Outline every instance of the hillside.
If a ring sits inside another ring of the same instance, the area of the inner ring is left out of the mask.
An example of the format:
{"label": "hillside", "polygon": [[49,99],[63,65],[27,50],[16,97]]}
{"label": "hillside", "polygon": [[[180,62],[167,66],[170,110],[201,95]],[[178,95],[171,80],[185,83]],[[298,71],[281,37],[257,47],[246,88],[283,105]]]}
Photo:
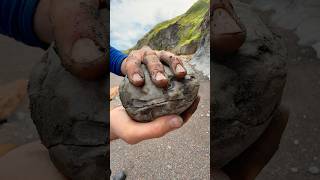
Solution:
{"label": "hillside", "polygon": [[163,22],[157,25],[150,31],[141,39],[137,43],[134,47],[128,50],[138,49],[145,45],[149,45],[151,48],[159,50],[169,50],[177,54],[192,54],[196,52],[200,40],[202,35],[201,28],[205,16],[208,10],[209,6],[209,0],[198,0],[187,12],[181,15],[169,20]]}

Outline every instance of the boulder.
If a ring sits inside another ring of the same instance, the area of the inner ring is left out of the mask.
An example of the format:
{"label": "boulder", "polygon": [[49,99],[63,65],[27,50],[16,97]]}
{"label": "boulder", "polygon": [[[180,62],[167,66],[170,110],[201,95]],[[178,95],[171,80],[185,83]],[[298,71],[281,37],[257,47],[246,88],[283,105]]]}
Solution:
{"label": "boulder", "polygon": [[71,179],[81,180],[94,179],[100,180],[109,178],[106,172],[110,170],[107,167],[109,160],[107,156],[109,134],[108,130],[109,122],[107,119],[108,113],[107,99],[109,95],[106,91],[108,82],[107,78],[99,81],[88,81],[82,80],[74,76],[63,68],[55,49],[51,46],[42,60],[33,69],[30,79],[28,93],[29,91],[31,115],[43,144],[47,147],[52,161],[59,171]]}
{"label": "boulder", "polygon": [[145,65],[141,65],[144,72],[145,79],[145,83],[143,87],[136,87],[130,83],[126,76],[121,83],[119,89],[120,97],[122,104],[130,116],[137,121],[142,122],[148,122],[153,120],[158,117],[171,114],[180,114],[192,105],[193,101],[197,98],[198,91],[200,86],[199,81],[195,73],[189,65],[184,61],[184,66],[187,70],[187,75],[182,79],[175,79],[174,75],[168,66],[164,66],[167,77],[169,81],[169,84],[167,88],[159,88],[155,86],[151,79],[148,71]]}
{"label": "boulder", "polygon": [[[109,81],[108,77],[95,81],[87,81],[74,76],[61,65],[61,61],[53,44],[47,51],[42,60],[33,68],[29,82],[29,88],[28,90],[30,101],[31,116],[36,127],[41,140],[48,150],[52,161],[59,171],[63,173],[67,178],[78,180],[102,180],[109,179],[111,173],[109,167],[109,138],[108,99],[109,95],[107,92]],[[102,9],[98,18],[102,18],[105,26],[108,27],[109,14],[107,9]]]}
{"label": "boulder", "polygon": [[214,52],[211,53],[212,61],[211,71],[213,72],[211,91],[212,97],[211,105],[213,113],[212,121],[213,125],[213,129],[211,129],[211,148],[213,151],[213,156],[211,156],[212,163],[214,167],[222,167],[245,150],[249,146],[258,139],[268,125],[275,112],[280,104],[283,90],[286,80],[286,70],[285,61],[287,57],[286,51],[279,36],[275,35],[259,18],[248,5],[235,1],[234,5],[237,12],[247,29],[247,37],[246,41],[237,54],[232,55],[224,58],[216,58]]}

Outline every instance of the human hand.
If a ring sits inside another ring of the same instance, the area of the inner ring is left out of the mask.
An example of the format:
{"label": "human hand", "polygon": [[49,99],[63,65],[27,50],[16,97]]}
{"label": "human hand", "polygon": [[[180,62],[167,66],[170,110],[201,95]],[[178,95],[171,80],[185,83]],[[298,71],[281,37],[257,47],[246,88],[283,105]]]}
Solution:
{"label": "human hand", "polygon": [[41,40],[48,43],[55,41],[56,50],[60,57],[62,63],[66,69],[76,76],[86,79],[97,79],[103,77],[107,71],[107,63],[106,59],[107,55],[108,39],[107,23],[107,19],[101,16],[101,10],[103,9],[107,10],[107,5],[105,0],[41,0],[38,5],[34,18],[34,28],[36,33]]}
{"label": "human hand", "polygon": [[141,123],[137,122],[130,118],[124,108],[121,106],[111,110],[110,115],[110,141],[118,139],[122,139],[129,144],[136,144],[144,140],[161,137],[171,131],[181,127],[185,123],[189,120],[192,115],[196,110],[200,100],[199,96],[194,102],[185,112],[180,115],[182,116],[174,115],[169,115],[158,118],[151,122],[147,123]]}
{"label": "human hand", "polygon": [[168,65],[177,78],[183,78],[187,73],[186,69],[183,67],[182,60],[174,54],[167,51],[156,51],[147,46],[140,49],[132,51],[129,55],[123,62],[121,68],[122,74],[127,75],[129,80],[133,85],[138,86],[142,86],[144,83],[144,74],[141,68],[141,64],[145,64],[150,74],[152,80],[155,85],[159,87],[166,87],[168,84],[168,80],[165,74],[162,62]]}

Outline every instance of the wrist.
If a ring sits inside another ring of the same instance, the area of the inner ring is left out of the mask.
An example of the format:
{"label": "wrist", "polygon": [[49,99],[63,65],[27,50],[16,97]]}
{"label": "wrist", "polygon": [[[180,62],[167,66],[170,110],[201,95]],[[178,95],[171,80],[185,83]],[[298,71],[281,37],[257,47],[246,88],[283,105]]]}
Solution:
{"label": "wrist", "polygon": [[124,77],[127,73],[126,72],[126,64],[128,57],[124,59],[123,60],[121,64],[121,72]]}
{"label": "wrist", "polygon": [[118,125],[120,121],[119,120],[124,117],[123,116],[122,111],[123,111],[123,107],[117,106],[119,107],[114,108],[110,110],[110,133],[109,140],[110,142],[114,140],[116,140],[120,138],[118,134],[119,134],[120,131],[121,133],[121,129],[117,128],[120,126]]}

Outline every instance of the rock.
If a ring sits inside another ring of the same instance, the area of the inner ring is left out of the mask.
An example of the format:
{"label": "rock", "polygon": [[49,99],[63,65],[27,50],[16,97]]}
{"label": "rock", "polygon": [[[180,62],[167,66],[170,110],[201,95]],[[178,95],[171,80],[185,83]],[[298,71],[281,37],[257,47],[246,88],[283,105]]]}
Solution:
{"label": "rock", "polygon": [[17,115],[17,119],[22,120],[23,120],[28,116],[26,114],[22,112],[18,112]]}
{"label": "rock", "polygon": [[294,173],[297,173],[298,172],[298,168],[294,167],[293,167],[289,169],[291,170],[290,171]]}
{"label": "rock", "polygon": [[51,159],[57,169],[70,179],[84,180],[91,179],[103,180],[109,178],[106,172],[109,171],[107,165],[109,160],[106,156],[109,142],[109,132],[107,132],[109,124],[107,120],[107,99],[109,95],[105,90],[107,88],[107,79],[98,81],[87,81],[77,78],[68,72],[62,67],[58,56],[52,46],[51,46],[46,54],[41,61],[34,68],[30,77],[29,90],[31,116],[36,126],[39,135],[43,144],[48,148]]}
{"label": "rock", "polygon": [[126,179],[126,175],[124,171],[121,171],[117,173],[113,178],[113,180],[125,180]]}
{"label": "rock", "polygon": [[0,123],[8,118],[17,108],[25,98],[27,94],[27,87],[28,81],[26,80],[18,80],[13,82],[12,82],[5,85],[1,85],[0,92]]}
{"label": "rock", "polygon": [[310,168],[309,166],[308,172],[311,174],[316,175],[320,174],[320,169],[319,168],[315,166],[311,166]]}
{"label": "rock", "polygon": [[234,4],[236,11],[247,28],[247,38],[245,43],[241,48],[238,53],[222,59],[216,59],[214,52],[211,53],[212,61],[211,71],[213,72],[212,82],[214,83],[211,90],[212,94],[211,101],[213,109],[212,118],[213,128],[211,129],[212,137],[210,146],[213,151],[211,158],[213,167],[221,167],[240,154],[254,142],[258,139],[268,125],[274,114],[277,110],[281,100],[283,90],[286,80],[286,72],[285,59],[287,58],[286,49],[282,46],[282,42],[279,37],[272,33],[253,11],[252,11],[248,5],[236,1]]}
{"label": "rock", "polygon": [[[87,81],[76,77],[62,67],[60,59],[53,47],[54,43],[48,50],[41,61],[33,68],[30,79],[28,92],[30,101],[31,116],[36,127],[41,140],[48,150],[52,161],[59,171],[63,173],[67,178],[78,180],[86,180],[90,179],[101,180],[109,179],[111,174],[109,167],[109,134],[108,129],[109,125],[108,114],[108,107],[107,103],[109,96],[106,91],[108,87],[108,78],[94,81]],[[109,22],[104,19],[109,19],[109,12],[105,9],[100,12],[106,27]],[[105,61],[109,60],[107,55]]]}
{"label": "rock", "polygon": [[204,21],[202,25],[202,29],[203,35],[199,44],[199,47],[196,52],[192,58],[192,59],[190,62],[190,64],[192,64],[196,70],[202,73],[202,74],[210,79],[210,32],[209,34],[210,27],[209,14],[206,14]]}
{"label": "rock", "polygon": [[130,83],[127,77],[121,82],[119,89],[120,98],[123,105],[130,116],[137,121],[142,122],[148,122],[153,120],[158,117],[171,114],[179,114],[183,112],[192,105],[193,101],[197,98],[198,91],[200,85],[198,79],[195,74],[191,67],[184,61],[184,66],[187,70],[188,73],[185,78],[181,80],[177,80],[174,76],[169,67],[164,66],[169,82],[168,88],[157,88],[151,80],[149,73],[145,65],[141,65],[144,72],[145,79],[145,83],[143,87],[136,87]]}

